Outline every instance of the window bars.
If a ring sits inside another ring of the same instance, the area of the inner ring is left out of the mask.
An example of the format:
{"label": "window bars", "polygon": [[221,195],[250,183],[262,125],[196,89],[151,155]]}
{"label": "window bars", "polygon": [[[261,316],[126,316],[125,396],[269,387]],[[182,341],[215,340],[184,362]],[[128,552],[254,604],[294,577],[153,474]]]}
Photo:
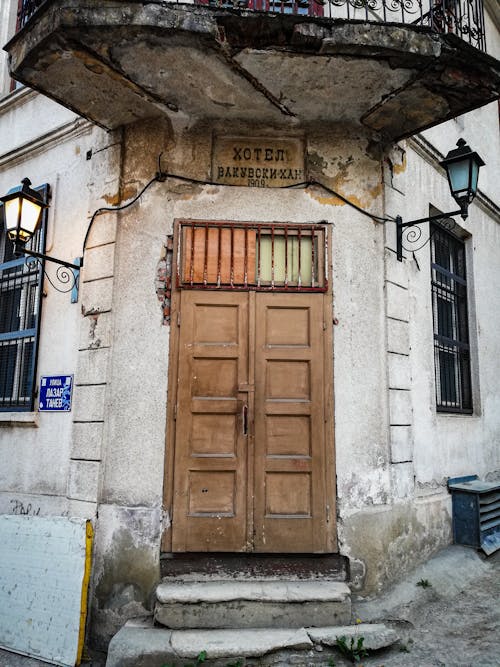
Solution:
{"label": "window bars", "polygon": [[[4,229],[0,229],[0,411],[29,411],[33,408],[43,279],[43,263],[13,255],[13,244],[8,240]],[[28,248],[37,252],[43,252],[45,247],[46,212],[44,212],[40,228],[28,244]],[[47,197],[48,185],[43,190]]]}
{"label": "window bars", "polygon": [[328,287],[326,259],[327,235],[326,226],[318,224],[253,223],[184,221],[180,223],[177,256],[177,286],[184,288],[239,290],[307,292],[325,292]]}
{"label": "window bars", "polygon": [[467,290],[465,256],[465,243],[437,225],[432,225],[431,256],[432,296],[434,331],[434,346],[436,385],[436,402],[438,411],[447,412],[472,413],[472,396],[467,301]]}

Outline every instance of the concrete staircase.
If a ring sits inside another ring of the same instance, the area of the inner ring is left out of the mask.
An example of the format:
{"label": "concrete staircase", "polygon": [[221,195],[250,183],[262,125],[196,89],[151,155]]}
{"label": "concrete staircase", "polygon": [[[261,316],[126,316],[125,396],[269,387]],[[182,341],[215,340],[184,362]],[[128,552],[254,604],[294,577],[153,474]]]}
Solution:
{"label": "concrete staircase", "polygon": [[207,657],[203,664],[224,667],[229,664],[248,665],[328,665],[338,636],[360,636],[361,627],[365,641],[372,631],[375,649],[398,640],[394,632],[381,626],[351,626],[351,595],[347,583],[308,573],[310,578],[295,578],[276,575],[259,579],[249,578],[246,573],[231,577],[214,578],[214,573],[176,573],[176,577],[166,577],[157,587],[154,614],[148,618],[129,621],[115,636],[109,646],[106,667],[181,667],[194,662],[202,651]]}

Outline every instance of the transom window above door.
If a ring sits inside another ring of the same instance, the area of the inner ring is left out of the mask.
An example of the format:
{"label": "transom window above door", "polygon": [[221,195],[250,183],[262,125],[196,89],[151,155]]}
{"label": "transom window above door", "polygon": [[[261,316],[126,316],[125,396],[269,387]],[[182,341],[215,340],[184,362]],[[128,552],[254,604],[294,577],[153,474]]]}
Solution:
{"label": "transom window above door", "polygon": [[317,224],[253,223],[202,221],[181,221],[178,240],[177,285],[184,288],[239,290],[286,291],[311,291],[326,292],[328,287],[326,258],[327,238],[326,225]]}

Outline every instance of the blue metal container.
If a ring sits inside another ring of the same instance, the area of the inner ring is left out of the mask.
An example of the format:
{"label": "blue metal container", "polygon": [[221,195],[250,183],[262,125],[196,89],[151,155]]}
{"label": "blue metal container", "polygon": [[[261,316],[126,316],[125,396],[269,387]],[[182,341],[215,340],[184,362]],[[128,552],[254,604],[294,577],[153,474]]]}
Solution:
{"label": "blue metal container", "polygon": [[455,544],[461,544],[481,548],[488,556],[500,548],[500,482],[485,482],[478,479],[477,475],[465,477],[448,479],[448,487],[452,495],[453,536]]}

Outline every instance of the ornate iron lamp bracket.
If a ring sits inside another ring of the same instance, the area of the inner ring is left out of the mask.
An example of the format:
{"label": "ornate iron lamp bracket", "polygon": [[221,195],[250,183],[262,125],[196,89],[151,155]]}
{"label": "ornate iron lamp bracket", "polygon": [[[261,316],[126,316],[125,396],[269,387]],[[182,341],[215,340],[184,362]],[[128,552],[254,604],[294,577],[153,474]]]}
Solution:
{"label": "ornate iron lamp bracket", "polygon": [[[26,262],[36,261],[42,268],[46,277],[54,289],[62,293],[66,293],[71,292],[71,303],[78,303],[78,298],[80,271],[83,261],[82,257],[76,259],[74,263],[67,262],[38,252],[26,249],[23,245],[16,242],[14,245],[14,252],[15,256],[20,256],[24,255],[28,256]],[[59,288],[53,281],[43,268],[42,261],[48,261],[59,265],[56,274],[57,281],[62,285],[66,285],[66,288]]]}
{"label": "ornate iron lamp bracket", "polygon": [[[410,252],[414,252],[420,250],[431,240],[432,234],[418,247],[408,247],[404,245],[403,236],[411,244],[418,243],[422,235],[422,230],[419,225],[437,220],[450,219],[454,216],[463,214],[463,210],[459,210],[447,213],[438,214],[404,223],[401,216],[396,216],[396,252],[398,261],[402,261],[403,257],[403,250]],[[456,224],[454,220],[451,220],[452,224],[445,225],[451,230]]]}

